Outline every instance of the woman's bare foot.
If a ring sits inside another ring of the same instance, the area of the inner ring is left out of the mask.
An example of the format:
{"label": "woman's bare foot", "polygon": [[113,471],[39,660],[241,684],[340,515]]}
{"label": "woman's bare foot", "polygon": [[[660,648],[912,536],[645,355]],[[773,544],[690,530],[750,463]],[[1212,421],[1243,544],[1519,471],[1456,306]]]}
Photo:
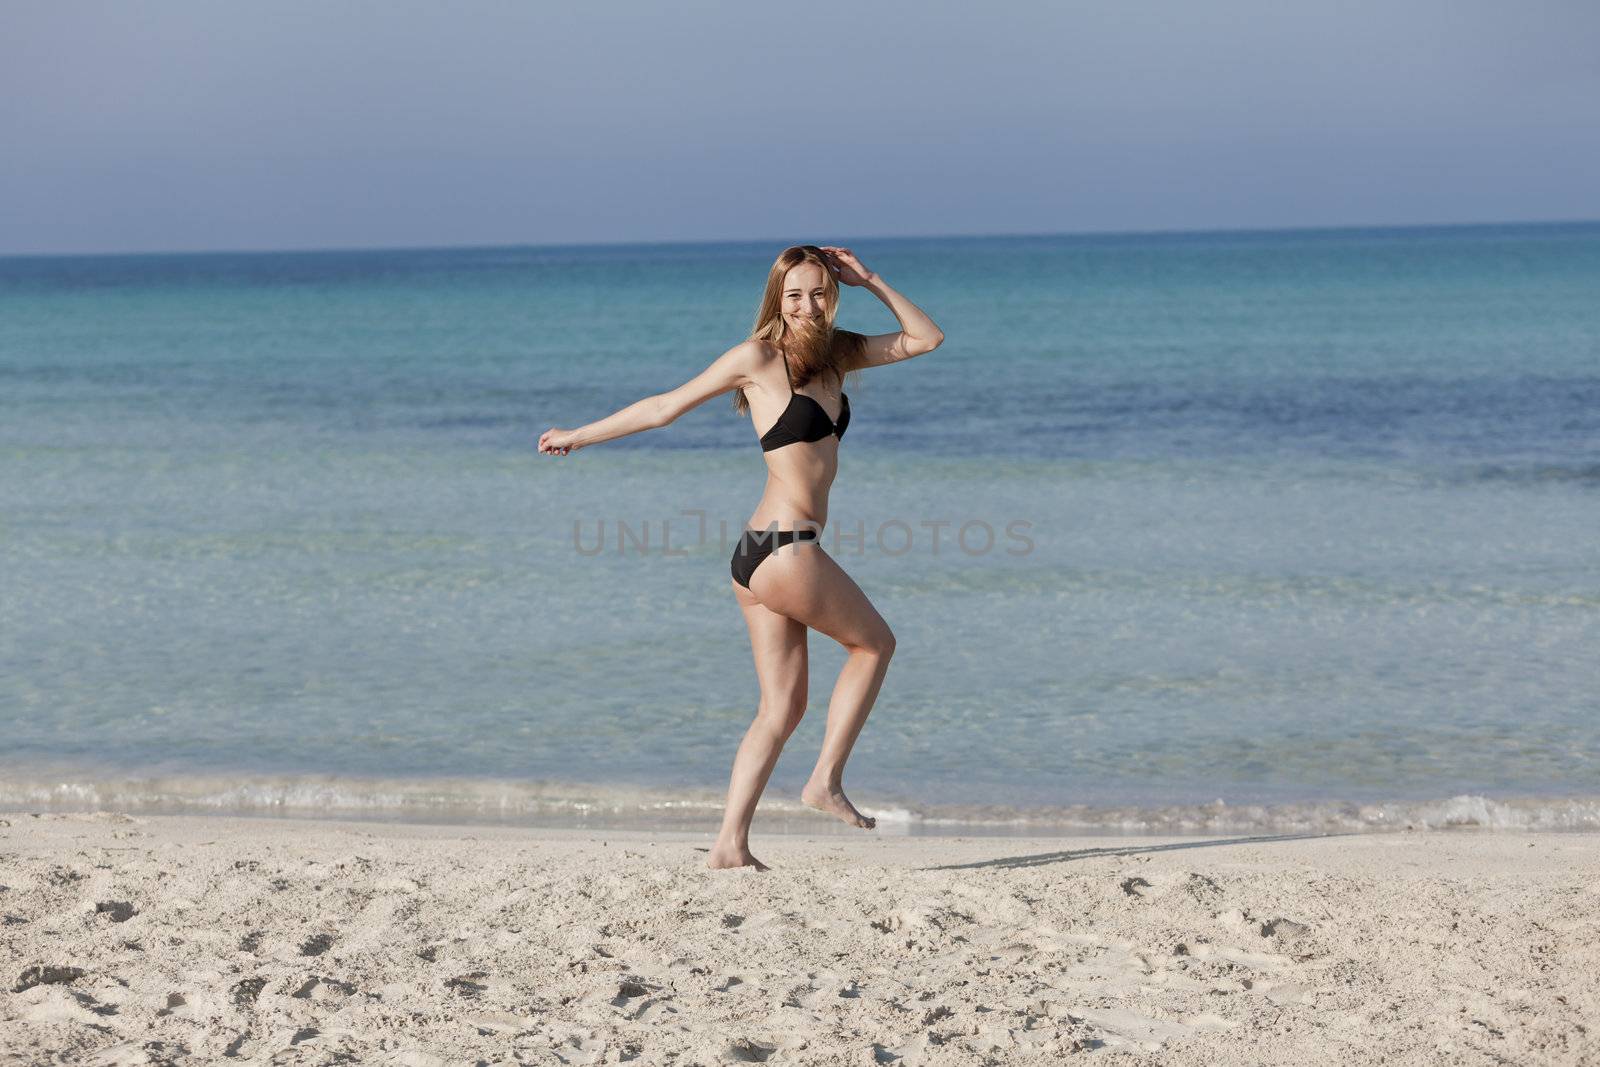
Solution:
{"label": "woman's bare foot", "polygon": [[747,847],[725,846],[719,843],[710,850],[707,867],[711,869],[725,869],[752,866],[759,872],[769,870],[769,867],[754,857]]}
{"label": "woman's bare foot", "polygon": [[854,807],[841,790],[811,782],[806,785],[801,794],[801,799],[806,805],[823,812],[833,815],[846,823],[860,828],[871,829],[875,827],[875,819],[863,815]]}

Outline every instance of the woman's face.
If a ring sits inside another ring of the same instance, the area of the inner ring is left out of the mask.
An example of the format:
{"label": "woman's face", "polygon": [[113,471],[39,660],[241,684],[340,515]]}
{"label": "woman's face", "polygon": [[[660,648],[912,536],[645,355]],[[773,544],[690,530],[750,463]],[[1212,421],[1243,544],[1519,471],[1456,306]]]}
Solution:
{"label": "woman's face", "polygon": [[784,276],[781,304],[782,312],[789,324],[793,326],[806,321],[822,322],[826,309],[825,298],[826,294],[824,270],[821,266],[813,262],[804,262],[790,269]]}

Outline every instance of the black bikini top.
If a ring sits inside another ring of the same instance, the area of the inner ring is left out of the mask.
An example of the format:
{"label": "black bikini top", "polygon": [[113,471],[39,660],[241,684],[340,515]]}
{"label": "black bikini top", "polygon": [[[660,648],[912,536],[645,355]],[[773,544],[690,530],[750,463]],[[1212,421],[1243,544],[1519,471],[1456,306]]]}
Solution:
{"label": "black bikini top", "polygon": [[[832,434],[842,439],[850,418],[849,398],[841,391],[841,410],[837,424],[828,417],[824,408],[813,398],[795,392],[790,380],[791,400],[775,424],[760,439],[762,451],[770,451],[793,443],[819,441]],[[786,353],[784,357],[786,380],[788,380],[788,367]],[[805,404],[796,406],[801,400]]]}

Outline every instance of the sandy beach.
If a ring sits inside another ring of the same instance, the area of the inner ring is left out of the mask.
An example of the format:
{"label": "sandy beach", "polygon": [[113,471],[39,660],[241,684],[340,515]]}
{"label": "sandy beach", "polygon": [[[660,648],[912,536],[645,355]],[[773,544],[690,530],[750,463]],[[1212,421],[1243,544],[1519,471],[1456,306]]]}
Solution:
{"label": "sandy beach", "polygon": [[1005,1064],[1083,1058],[1168,1064],[1599,1063],[1600,835],[1434,832],[1231,838],[978,838],[770,836],[755,841],[771,872],[704,870],[706,835],[671,832],[562,831],[239,818],[9,812],[0,816],[0,1058],[17,1063],[263,1062]]}

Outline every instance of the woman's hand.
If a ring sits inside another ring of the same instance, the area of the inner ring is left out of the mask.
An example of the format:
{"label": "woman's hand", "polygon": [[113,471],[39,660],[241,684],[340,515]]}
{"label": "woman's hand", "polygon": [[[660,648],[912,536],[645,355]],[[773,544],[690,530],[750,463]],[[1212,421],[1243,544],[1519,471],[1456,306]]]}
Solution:
{"label": "woman's hand", "polygon": [[822,251],[827,255],[830,267],[837,281],[848,286],[862,286],[873,280],[876,276],[862,264],[848,248],[829,246],[822,246]]}
{"label": "woman's hand", "polygon": [[568,455],[572,450],[583,447],[575,442],[575,431],[552,428],[542,434],[538,443],[538,450],[541,454],[562,455]]}

